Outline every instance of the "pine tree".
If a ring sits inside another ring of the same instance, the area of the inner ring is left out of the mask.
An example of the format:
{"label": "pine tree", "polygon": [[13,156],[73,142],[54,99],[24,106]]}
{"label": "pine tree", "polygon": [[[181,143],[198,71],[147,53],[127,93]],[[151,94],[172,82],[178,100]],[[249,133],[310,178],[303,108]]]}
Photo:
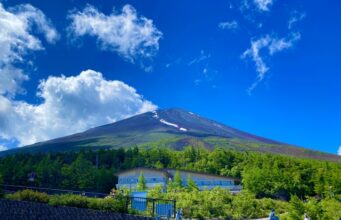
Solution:
{"label": "pine tree", "polygon": [[296,196],[294,195],[291,196],[290,205],[290,209],[289,214],[292,219],[301,219],[303,215],[305,210],[303,202]]}
{"label": "pine tree", "polygon": [[137,190],[139,191],[143,191],[147,189],[146,182],[143,172],[141,172],[139,178],[139,180],[137,186]]}
{"label": "pine tree", "polygon": [[192,179],[190,175],[188,175],[187,178],[187,189],[190,191],[198,190],[198,188],[196,184]]}
{"label": "pine tree", "polygon": [[180,173],[179,171],[176,171],[174,177],[174,187],[177,188],[182,188],[183,186],[183,185]]}

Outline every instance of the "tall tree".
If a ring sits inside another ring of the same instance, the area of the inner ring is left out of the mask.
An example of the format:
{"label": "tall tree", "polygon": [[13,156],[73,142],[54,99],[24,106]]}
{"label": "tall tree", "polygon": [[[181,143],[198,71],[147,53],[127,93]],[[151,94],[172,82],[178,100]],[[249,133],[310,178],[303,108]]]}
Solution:
{"label": "tall tree", "polygon": [[174,177],[174,187],[177,188],[182,188],[183,186],[183,185],[180,173],[179,171],[176,171]]}
{"label": "tall tree", "polygon": [[198,190],[198,188],[196,184],[193,180],[189,174],[187,177],[187,188],[189,191],[193,191]]}
{"label": "tall tree", "polygon": [[141,172],[139,178],[137,186],[137,190],[140,191],[145,191],[147,188],[146,182],[143,172]]}

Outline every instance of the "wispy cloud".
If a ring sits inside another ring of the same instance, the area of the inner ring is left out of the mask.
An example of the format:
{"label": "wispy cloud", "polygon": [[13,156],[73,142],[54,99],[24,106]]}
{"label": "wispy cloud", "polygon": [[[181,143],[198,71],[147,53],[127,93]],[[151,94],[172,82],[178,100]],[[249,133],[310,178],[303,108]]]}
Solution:
{"label": "wispy cloud", "polygon": [[265,62],[264,59],[265,56],[272,56],[276,53],[280,52],[293,46],[294,43],[300,39],[300,33],[292,33],[289,37],[283,38],[279,38],[268,35],[251,41],[251,47],[244,52],[241,57],[242,59],[251,58],[255,64],[256,68],[256,72],[258,73],[256,81],[248,88],[248,92],[250,93],[255,89],[259,82],[263,80],[266,74],[269,70],[269,68]]}
{"label": "wispy cloud", "polygon": [[212,56],[209,54],[205,53],[204,49],[203,51],[202,49],[200,52],[200,55],[197,57],[191,60],[188,64],[190,66],[196,63],[199,63],[210,58]]}
{"label": "wispy cloud", "polygon": [[71,20],[71,24],[69,30],[72,35],[77,38],[88,35],[96,38],[101,50],[115,51],[119,55],[132,63],[140,63],[142,67],[147,71],[151,67],[145,64],[144,59],[150,60],[155,56],[159,49],[159,41],[162,36],[162,32],[157,29],[153,23],[153,20],[138,15],[134,7],[130,5],[126,5],[122,8],[122,12],[113,11],[110,15],[106,15],[93,6],[87,5],[84,10],[71,13],[69,16]]}
{"label": "wispy cloud", "polygon": [[299,22],[305,18],[306,16],[306,14],[304,13],[300,13],[296,11],[292,12],[292,14],[288,22],[288,29],[291,30],[297,22]]}
{"label": "wispy cloud", "polygon": [[220,27],[218,28],[225,30],[223,29],[234,30],[238,28],[238,26],[239,26],[237,21],[235,20],[231,21],[227,21],[219,23],[218,27]]}
{"label": "wispy cloud", "polygon": [[341,156],[341,145],[338,149],[337,154]]}

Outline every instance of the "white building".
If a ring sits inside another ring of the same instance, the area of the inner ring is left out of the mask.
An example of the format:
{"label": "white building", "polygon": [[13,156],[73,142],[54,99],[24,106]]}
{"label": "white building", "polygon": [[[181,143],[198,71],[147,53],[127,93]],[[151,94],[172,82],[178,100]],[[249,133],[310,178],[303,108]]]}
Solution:
{"label": "white building", "polygon": [[[160,185],[166,188],[169,179],[173,180],[177,170],[173,169],[165,169],[143,168],[134,168],[117,173],[118,179],[118,183],[116,186],[117,190],[123,187],[134,190],[136,189],[139,178],[142,172],[145,177],[147,188],[151,188],[157,185]],[[219,187],[231,190],[231,192],[238,192],[241,190],[241,186],[237,184],[241,181],[238,179],[224,176],[214,175],[198,172],[182,170],[178,170],[180,174],[182,181],[183,185],[187,187],[187,179],[189,175],[200,190],[209,190],[215,187]]]}

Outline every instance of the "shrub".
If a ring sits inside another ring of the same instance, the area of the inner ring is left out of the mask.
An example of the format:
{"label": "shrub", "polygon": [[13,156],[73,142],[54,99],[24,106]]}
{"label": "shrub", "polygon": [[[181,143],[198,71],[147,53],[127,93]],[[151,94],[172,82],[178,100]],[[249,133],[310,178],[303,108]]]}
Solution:
{"label": "shrub", "polygon": [[49,196],[45,193],[35,191],[26,189],[27,190],[19,191],[13,194],[9,194],[5,196],[5,198],[13,200],[25,201],[29,201],[47,203],[49,200]]}
{"label": "shrub", "polygon": [[89,199],[88,208],[95,209],[110,211],[123,213],[127,212],[126,205],[124,201],[123,200],[119,200],[112,198],[106,198],[102,199],[92,198],[93,199]]}
{"label": "shrub", "polygon": [[55,206],[69,206],[83,208],[87,208],[89,203],[89,199],[85,197],[78,195],[66,194],[64,195],[55,195],[50,197],[50,199],[49,204]]}
{"label": "shrub", "polygon": [[323,212],[323,217],[322,219],[340,220],[341,218],[341,202],[337,200],[332,198],[333,199],[325,199],[320,202]]}
{"label": "shrub", "polygon": [[55,206],[69,206],[81,208],[88,208],[93,209],[110,211],[123,213],[127,212],[125,200],[122,198],[112,198],[110,197],[102,199],[98,198],[91,198],[78,195],[67,194],[65,195],[55,195],[50,197],[50,199],[49,204]]}

